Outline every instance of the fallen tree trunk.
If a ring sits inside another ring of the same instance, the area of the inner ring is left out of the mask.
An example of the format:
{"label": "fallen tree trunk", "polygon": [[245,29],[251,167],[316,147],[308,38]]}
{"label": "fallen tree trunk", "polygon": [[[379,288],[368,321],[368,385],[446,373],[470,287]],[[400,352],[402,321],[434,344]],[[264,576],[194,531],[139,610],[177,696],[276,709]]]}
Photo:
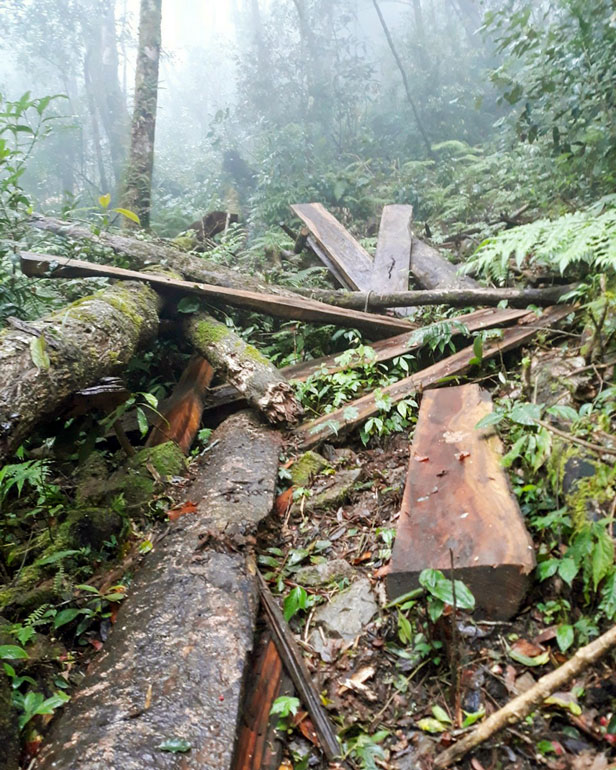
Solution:
{"label": "fallen tree trunk", "polygon": [[387,293],[330,291],[322,289],[300,290],[304,294],[325,303],[341,307],[368,310],[377,310],[390,307],[405,307],[410,304],[419,306],[444,304],[455,307],[482,306],[495,306],[504,301],[512,307],[522,308],[531,305],[547,306],[557,303],[561,297],[575,288],[574,284],[544,288],[527,288],[523,289],[499,288],[437,289],[431,290],[406,291]]}
{"label": "fallen tree trunk", "polygon": [[489,717],[478,727],[449,748],[437,755],[434,761],[434,768],[446,768],[459,760],[471,750],[490,738],[503,728],[521,721],[535,710],[553,693],[560,690],[575,678],[616,646],[616,626],[613,626],[610,630],[576,652],[572,658],[555,670],[541,677],[530,689],[516,697]]}
{"label": "fallen tree trunk", "polygon": [[[307,449],[317,445],[326,439],[331,439],[340,433],[349,431],[380,411],[374,393],[369,394],[347,403],[338,409],[300,426],[295,432],[300,448]],[[381,389],[380,402],[385,396],[394,404],[426,388],[465,372],[476,357],[473,346],[469,346],[449,357],[419,372]],[[548,328],[572,312],[572,307],[549,308],[539,320],[532,312],[519,322],[519,326],[505,330],[501,339],[491,341],[483,347],[482,360],[486,360],[516,347],[531,339],[541,329]]]}
{"label": "fallen tree trunk", "polygon": [[14,319],[13,326],[0,332],[0,366],[2,370],[2,383],[0,387],[0,462],[16,449],[39,422],[54,414],[63,402],[73,393],[89,386],[129,362],[138,348],[156,336],[158,328],[158,313],[163,300],[148,286],[138,283],[123,283],[112,286],[37,320],[26,323]]}
{"label": "fallen tree trunk", "polygon": [[241,308],[246,308],[277,317],[334,324],[358,328],[375,337],[386,336],[415,328],[410,322],[385,316],[340,308],[296,295],[289,297],[222,286],[184,281],[162,275],[157,275],[76,260],[63,259],[54,256],[21,252],[22,271],[28,276],[62,277],[91,276],[144,281],[153,285],[159,292],[175,294],[193,294]]}
{"label": "fallen tree trunk", "polygon": [[188,317],[184,324],[185,335],[190,340],[196,351],[213,364],[249,403],[257,407],[271,423],[296,423],[304,411],[297,400],[292,387],[271,362],[255,348],[244,341],[228,327],[204,313],[196,313]]}
{"label": "fallen tree trunk", "polygon": [[[83,685],[54,724],[36,763],[37,770],[58,768],[142,770],[146,767],[173,770],[230,770],[248,658],[252,646],[258,599],[254,558],[243,551],[241,533],[233,541],[224,530],[252,534],[259,520],[268,515],[273,503],[280,447],[280,434],[261,425],[256,414],[244,411],[228,419],[213,433],[212,449],[200,460],[196,478],[186,496],[197,507],[194,514],[187,513],[171,524],[168,533],[147,556],[119,613],[108,642],[92,663]],[[185,741],[185,753],[173,753],[172,741]]]}
{"label": "fallen tree trunk", "polygon": [[[204,258],[188,254],[166,242],[158,240],[141,240],[116,233],[102,232],[97,235],[84,226],[41,215],[35,213],[30,220],[33,227],[71,240],[86,241],[129,258],[134,267],[142,268],[154,265],[161,265],[171,267],[188,279],[234,289],[250,289],[254,291],[264,291],[290,297],[295,296],[292,291],[256,280],[247,275],[210,261]],[[55,261],[61,261],[57,256]]]}
{"label": "fallen tree trunk", "polygon": [[473,288],[478,286],[477,282],[469,277],[460,275],[456,266],[451,263],[435,249],[413,235],[412,239],[410,271],[423,289],[452,289]]}

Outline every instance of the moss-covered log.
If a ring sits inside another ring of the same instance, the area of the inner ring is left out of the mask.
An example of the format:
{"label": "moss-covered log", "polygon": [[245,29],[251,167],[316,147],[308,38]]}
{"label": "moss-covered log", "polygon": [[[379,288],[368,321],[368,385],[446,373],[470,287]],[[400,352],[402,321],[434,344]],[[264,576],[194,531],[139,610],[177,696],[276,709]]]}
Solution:
{"label": "moss-covered log", "polygon": [[295,396],[293,388],[270,361],[255,348],[248,344],[228,327],[203,313],[191,315],[186,321],[184,327],[185,333],[197,352],[207,359],[214,367],[222,372],[230,384],[234,386],[247,401],[259,409],[271,423],[296,423],[303,411]]}
{"label": "moss-covered log", "polygon": [[0,390],[0,462],[16,449],[37,424],[54,413],[67,397],[73,393],[92,384],[115,369],[127,364],[138,348],[157,334],[161,299],[148,285],[127,282],[117,284],[76,302],[36,321],[26,323],[14,321],[14,327],[0,331],[0,367],[3,375]]}

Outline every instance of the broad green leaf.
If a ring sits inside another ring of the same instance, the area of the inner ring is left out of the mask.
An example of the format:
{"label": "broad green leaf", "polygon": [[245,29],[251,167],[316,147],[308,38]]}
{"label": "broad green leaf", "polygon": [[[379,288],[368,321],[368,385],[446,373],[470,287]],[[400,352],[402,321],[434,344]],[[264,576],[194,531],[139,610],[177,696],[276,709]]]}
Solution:
{"label": "broad green leaf", "polygon": [[542,581],[554,575],[558,570],[561,562],[557,559],[549,559],[538,564],[537,569],[539,580]]}
{"label": "broad green leaf", "polygon": [[462,728],[466,728],[471,726],[481,719],[485,716],[485,709],[481,708],[478,712],[464,712],[465,718],[462,723]]}
{"label": "broad green leaf", "polygon": [[578,571],[578,567],[572,558],[567,557],[561,560],[558,566],[558,574],[570,587]]}
{"label": "broad green leaf", "polygon": [[82,614],[82,610],[78,608],[69,608],[62,610],[55,616],[53,625],[55,629],[59,628],[64,625],[72,621],[81,614]]}
{"label": "broad green leaf", "polygon": [[574,421],[578,419],[578,412],[573,408],[569,406],[563,405],[557,405],[550,407],[546,410],[548,414],[565,419],[570,421]]}
{"label": "broad green leaf", "polygon": [[110,204],[111,200],[111,195],[108,193],[100,196],[98,200],[99,204],[103,209],[107,209]]}
{"label": "broad green leaf", "polygon": [[42,566],[56,563],[79,553],[79,551],[73,549],[71,550],[59,551],[49,556],[35,562],[35,566]]}
{"label": "broad green leaf", "polygon": [[479,420],[475,426],[476,429],[480,429],[489,427],[495,425],[499,423],[503,420],[504,416],[502,412],[495,411],[488,414],[480,420]]}
{"label": "broad green leaf", "polygon": [[447,713],[443,708],[438,705],[434,705],[432,708],[432,713],[434,717],[438,720],[443,723],[450,724],[453,722],[452,721]]}
{"label": "broad green leaf", "polygon": [[177,308],[178,312],[189,314],[195,313],[199,310],[200,306],[200,301],[197,297],[193,296],[186,296],[181,299],[178,303]]}
{"label": "broad green leaf", "polygon": [[568,624],[562,624],[558,626],[556,636],[557,643],[561,652],[566,652],[570,648],[574,641],[574,630],[572,626]]}
{"label": "broad green leaf", "polygon": [[594,590],[596,590],[600,582],[607,574],[614,561],[614,547],[612,539],[604,529],[602,531],[593,547],[591,558],[591,564]]}
{"label": "broad green leaf", "polygon": [[149,425],[148,420],[142,408],[139,406],[136,410],[137,421],[141,436],[145,436],[149,429]]}
{"label": "broad green leaf", "polygon": [[286,717],[290,715],[294,715],[298,712],[300,705],[300,701],[297,697],[287,696],[280,696],[274,701],[270,710],[270,715],[279,715],[282,717]]}
{"label": "broad green leaf", "polygon": [[28,659],[28,654],[23,648],[16,645],[0,645],[0,659],[5,660],[19,660]]}
{"label": "broad green leaf", "polygon": [[304,588],[300,586],[295,586],[285,599],[283,603],[283,613],[284,617],[287,622],[301,609],[306,609],[308,597]]}
{"label": "broad green leaf", "polygon": [[434,718],[428,717],[418,721],[417,725],[422,731],[430,733],[440,733],[445,731],[448,727],[447,725]]}
{"label": "broad green leaf", "polygon": [[512,421],[518,424],[529,426],[535,425],[537,420],[541,418],[542,405],[538,404],[527,403],[525,404],[518,404],[511,410],[510,417]]}
{"label": "broad green leaf", "polygon": [[115,208],[113,211],[122,215],[123,216],[139,225],[140,225],[140,219],[138,215],[134,212],[130,210],[123,208]]}
{"label": "broad green leaf", "polygon": [[46,349],[47,345],[46,341],[43,335],[35,338],[30,341],[30,349],[32,361],[39,370],[45,370],[50,368],[50,360]]}
{"label": "broad green leaf", "polygon": [[[422,571],[419,577],[419,582],[429,593],[447,604],[454,606],[452,581],[448,578],[439,570],[427,569]],[[455,580],[456,606],[460,609],[469,610],[473,610],[475,606],[475,600],[472,594],[462,581]]]}

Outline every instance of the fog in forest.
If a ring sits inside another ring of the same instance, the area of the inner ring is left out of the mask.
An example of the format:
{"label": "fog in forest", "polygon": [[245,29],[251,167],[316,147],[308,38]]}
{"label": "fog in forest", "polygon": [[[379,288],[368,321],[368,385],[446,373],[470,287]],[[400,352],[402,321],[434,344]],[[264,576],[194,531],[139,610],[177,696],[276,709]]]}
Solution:
{"label": "fog in forest", "polygon": [[[516,153],[558,159],[574,145],[556,141],[570,129],[568,96],[559,97],[562,107],[554,125],[549,94],[566,88],[567,52],[563,49],[563,63],[545,59],[540,33],[552,24],[555,43],[575,24],[575,9],[563,3],[475,0],[164,0],[152,201],[152,226],[162,234],[176,234],[196,217],[211,209],[233,210],[260,229],[282,219],[294,199],[316,199],[348,209],[357,217],[375,216],[384,200],[412,203],[419,218],[437,217],[460,223],[468,219],[470,199],[482,191],[480,175],[493,180],[492,163],[466,180],[465,168],[478,160],[506,153],[514,170]],[[48,107],[50,137],[36,143],[23,185],[39,204],[59,210],[86,209],[108,192],[115,202],[123,184],[130,132],[139,23],[138,0],[1,0],[0,5],[0,94],[13,101],[27,91],[34,97],[62,94]],[[443,206],[436,188],[450,183],[457,178],[450,210]]]}

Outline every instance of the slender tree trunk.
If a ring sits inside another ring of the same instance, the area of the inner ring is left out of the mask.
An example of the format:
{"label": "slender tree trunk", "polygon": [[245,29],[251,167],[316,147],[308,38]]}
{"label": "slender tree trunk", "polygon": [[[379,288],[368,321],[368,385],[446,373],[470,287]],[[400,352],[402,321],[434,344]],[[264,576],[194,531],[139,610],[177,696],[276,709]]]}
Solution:
{"label": "slender tree trunk", "polygon": [[84,59],[84,77],[88,107],[90,115],[92,130],[92,138],[98,171],[99,185],[103,193],[107,193],[109,190],[101,144],[96,103],[93,92],[92,80],[90,70],[90,53],[86,52]]}
{"label": "slender tree trunk", "polygon": [[135,86],[134,109],[132,122],[129,161],[126,177],[126,185],[123,197],[123,206],[138,214],[142,228],[149,229],[150,219],[152,178],[158,85],[158,77],[161,42],[161,12],[162,0],[141,0],[140,13],[139,42]]}
{"label": "slender tree trunk", "polygon": [[395,47],[390,31],[377,0],[372,0],[373,4],[386,37],[388,44],[393,55],[401,75],[408,102],[409,102],[420,134],[426,147],[428,156],[432,158],[434,155],[431,147],[431,143],[424,126],[417,107],[411,93],[405,69]]}
{"label": "slender tree trunk", "polygon": [[101,22],[101,40],[99,80],[96,88],[103,124],[109,143],[110,152],[116,185],[119,189],[125,162],[128,134],[129,118],[123,93],[119,78],[119,61],[116,37],[115,12],[115,3],[111,2],[104,6]]}

